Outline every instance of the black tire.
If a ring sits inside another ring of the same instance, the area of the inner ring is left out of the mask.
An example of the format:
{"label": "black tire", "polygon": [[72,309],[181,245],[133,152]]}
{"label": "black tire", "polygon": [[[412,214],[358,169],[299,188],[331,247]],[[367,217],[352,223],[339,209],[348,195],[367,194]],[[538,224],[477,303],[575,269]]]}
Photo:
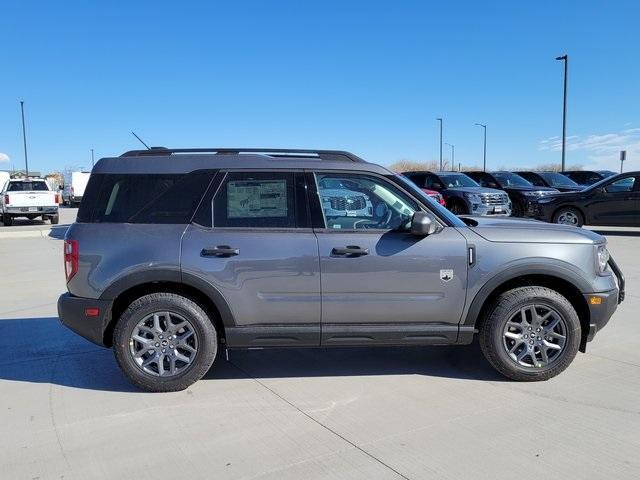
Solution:
{"label": "black tire", "polygon": [[[577,209],[573,207],[560,207],[554,214],[552,219],[553,223],[570,225],[578,227],[582,227],[584,223],[584,218],[581,212]],[[562,220],[567,218],[575,219],[575,224],[574,222],[568,223]]]}
{"label": "black tire", "polygon": [[50,217],[50,223],[53,225],[59,224],[59,214],[57,214]]}
{"label": "black tire", "polygon": [[[113,336],[113,346],[115,357],[121,369],[131,382],[143,390],[151,392],[165,392],[180,391],[185,389],[203,377],[211,367],[216,357],[218,343],[216,330],[211,320],[202,307],[192,300],[177,294],[160,292],[143,296],[133,301],[118,319]],[[138,323],[148,315],[163,311],[167,311],[181,316],[190,322],[196,336],[198,348],[194,358],[188,367],[184,371],[169,377],[164,377],[153,375],[142,370],[134,360],[129,345],[132,332]]]}
{"label": "black tire", "polygon": [[453,201],[448,208],[449,208],[450,211],[456,215],[464,215],[469,213],[467,208],[462,202],[458,201]]}
{"label": "black tire", "polygon": [[6,214],[4,214],[3,217],[3,222],[4,226],[11,226],[13,223],[13,219],[10,215]]}
{"label": "black tire", "polygon": [[[490,307],[486,315],[479,325],[479,342],[484,356],[495,369],[507,378],[518,381],[540,381],[552,378],[564,371],[574,359],[578,351],[581,338],[581,325],[575,309],[565,297],[557,292],[548,288],[535,286],[528,286],[514,289],[501,294]],[[543,367],[529,366],[523,366],[510,356],[505,346],[503,334],[506,323],[514,317],[522,308],[533,305],[554,310],[564,321],[566,337],[564,347],[553,361]]]}
{"label": "black tire", "polygon": [[524,215],[524,210],[522,204],[517,201],[512,203],[512,211],[511,216],[516,217],[523,217]]}

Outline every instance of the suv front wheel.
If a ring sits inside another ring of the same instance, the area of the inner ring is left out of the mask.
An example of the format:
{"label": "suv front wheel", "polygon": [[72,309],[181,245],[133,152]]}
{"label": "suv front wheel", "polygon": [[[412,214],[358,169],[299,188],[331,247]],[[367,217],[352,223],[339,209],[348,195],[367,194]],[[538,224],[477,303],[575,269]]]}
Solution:
{"label": "suv front wheel", "polygon": [[214,325],[203,309],[191,299],[172,293],[153,293],[139,298],[132,302],[118,320],[114,333],[114,351],[117,362],[127,377],[137,386],[146,391],[158,392],[181,391],[203,377],[212,365],[217,353],[217,334]]}
{"label": "suv front wheel", "polygon": [[576,311],[568,300],[556,291],[543,287],[529,286],[514,289],[501,294],[495,301],[479,327],[479,342],[484,355],[494,368],[508,378],[519,381],[533,381],[546,380],[557,375],[567,368],[577,354],[581,336],[581,327]]}

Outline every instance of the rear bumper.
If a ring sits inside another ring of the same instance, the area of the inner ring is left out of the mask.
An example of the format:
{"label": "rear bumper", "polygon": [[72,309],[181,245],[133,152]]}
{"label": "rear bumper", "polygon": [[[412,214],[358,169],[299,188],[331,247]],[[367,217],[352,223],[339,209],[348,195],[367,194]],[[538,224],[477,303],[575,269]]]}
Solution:
{"label": "rear bumper", "polygon": [[35,207],[35,210],[30,210],[29,207],[5,207],[5,213],[12,215],[18,216],[38,214],[54,214],[58,213],[58,206],[46,206],[44,207]]}
{"label": "rear bumper", "polygon": [[[110,320],[111,304],[111,300],[100,300],[76,297],[66,292],[58,298],[58,314],[60,322],[65,326],[79,335],[94,343],[102,346],[106,346],[104,342],[104,333]],[[98,308],[100,313],[96,316],[87,316],[85,310],[89,308]]]}

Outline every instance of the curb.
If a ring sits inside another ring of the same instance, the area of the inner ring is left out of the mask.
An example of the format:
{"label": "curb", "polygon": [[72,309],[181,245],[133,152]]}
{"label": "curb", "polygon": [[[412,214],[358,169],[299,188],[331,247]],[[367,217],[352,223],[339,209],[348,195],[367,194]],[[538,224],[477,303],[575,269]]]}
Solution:
{"label": "curb", "polygon": [[1,231],[0,229],[0,240],[5,239],[33,238],[49,238],[52,230],[50,227],[45,229],[35,230]]}

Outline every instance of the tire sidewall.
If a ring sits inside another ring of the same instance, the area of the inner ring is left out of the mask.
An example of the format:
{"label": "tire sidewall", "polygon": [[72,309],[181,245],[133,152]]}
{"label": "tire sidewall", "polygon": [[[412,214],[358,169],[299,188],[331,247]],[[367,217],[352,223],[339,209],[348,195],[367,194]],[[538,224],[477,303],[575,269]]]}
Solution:
{"label": "tire sidewall", "polygon": [[563,223],[559,223],[559,218],[563,213],[568,212],[572,213],[576,216],[578,220],[577,224],[572,226],[579,227],[583,226],[583,218],[581,212],[576,209],[572,207],[561,207],[554,215],[553,219],[553,223],[563,225],[567,225]]}
{"label": "tire sidewall", "polygon": [[[198,380],[208,371],[217,353],[217,333],[211,321],[203,310],[194,302],[182,296],[171,294],[151,294],[134,301],[121,316],[114,331],[113,344],[114,353],[119,364],[127,376],[134,383],[145,390],[160,391],[170,391],[181,390]],[[151,314],[165,311],[177,314],[188,320],[193,328],[197,340],[198,348],[194,360],[185,371],[171,377],[158,377],[143,371],[134,360],[131,355],[129,341],[134,328],[142,319]]]}
{"label": "tire sidewall", "polygon": [[[572,362],[576,355],[579,347],[581,336],[580,322],[574,309],[566,299],[555,292],[546,289],[535,288],[536,292],[553,292],[552,296],[537,293],[530,296],[526,296],[497,303],[496,307],[488,318],[489,324],[488,339],[491,344],[491,348],[500,365],[494,365],[502,373],[512,378],[514,375],[531,379],[540,379],[549,378],[556,375],[562,371]],[[561,353],[559,358],[549,365],[541,368],[533,367],[526,367],[518,364],[510,357],[503,344],[503,333],[506,323],[522,308],[533,304],[543,306],[554,310],[561,316],[565,323],[567,337],[564,349]],[[556,294],[560,299],[553,298]]]}

